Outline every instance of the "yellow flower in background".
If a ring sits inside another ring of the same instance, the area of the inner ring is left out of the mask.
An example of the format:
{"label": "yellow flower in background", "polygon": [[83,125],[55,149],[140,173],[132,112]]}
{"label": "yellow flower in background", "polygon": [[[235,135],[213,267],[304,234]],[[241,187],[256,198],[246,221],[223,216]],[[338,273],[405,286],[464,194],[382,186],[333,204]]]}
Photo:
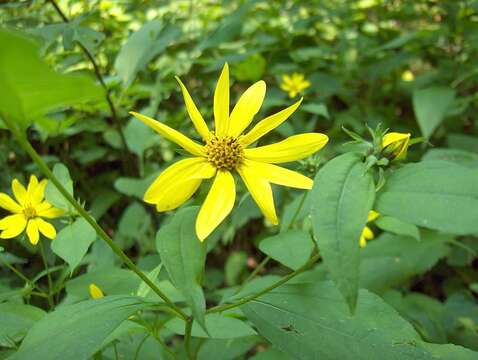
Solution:
{"label": "yellow flower in background", "polygon": [[415,77],[414,76],[413,72],[409,70],[407,70],[403,72],[401,77],[402,81],[409,82],[413,81]]}
{"label": "yellow flower in background", "polygon": [[290,76],[286,74],[282,76],[282,82],[280,86],[281,89],[288,93],[289,97],[292,98],[296,97],[300,93],[306,88],[310,87],[310,82],[304,78],[304,75],[299,73],[294,73]]}
{"label": "yellow flower in background", "polygon": [[27,189],[15,178],[12,182],[12,191],[17,201],[13,200],[9,195],[0,192],[0,207],[14,214],[7,216],[0,220],[0,238],[6,239],[15,237],[21,234],[25,229],[29,239],[33,245],[37,244],[39,240],[39,232],[50,239],[56,238],[56,229],[42,218],[55,218],[62,215],[63,211],[54,207],[44,199],[44,194],[47,183],[46,179],[39,182],[36,176],[32,175],[29,182]]}
{"label": "yellow flower in background", "polygon": [[[368,241],[374,238],[374,234],[371,229],[367,226],[365,226],[362,232],[359,242],[360,247],[365,247]],[[368,215],[367,222],[367,223],[371,222],[375,220],[379,217],[379,213],[373,210],[371,210]]]}
{"label": "yellow flower in background", "polygon": [[404,133],[392,132],[384,135],[382,141],[382,151],[384,155],[388,157],[392,160],[402,160],[406,156],[409,143],[411,135],[410,133]]}
{"label": "yellow flower in background", "polygon": [[103,292],[96,284],[92,283],[89,286],[89,293],[91,298],[93,299],[97,299],[102,298],[105,296]]}
{"label": "yellow flower in background", "polygon": [[181,146],[193,156],[179,161],[164,170],[146,191],[143,201],[156,205],[157,211],[168,211],[177,208],[191,197],[204,179],[214,178],[213,183],[196,219],[196,231],[198,238],[202,241],[225,219],[234,206],[236,193],[235,182],[231,171],[237,171],[265,217],[273,224],[279,224],[275,209],[271,184],[277,184],[302,189],[311,189],[313,184],[312,180],[296,172],[274,165],[297,160],[307,157],[325,146],[328,140],[326,135],[318,133],[309,133],[292,136],[275,144],[250,148],[249,146],[281,124],[298,108],[302,99],[287,108],[260,121],[248,132],[243,134],[261,107],[266,91],[265,81],[257,81],[242,94],[231,113],[229,107],[229,69],[226,63],[219,78],[215,91],[213,108],[215,125],[215,131],[211,132],[183,83],[177,78],[183,94],[186,107],[193,124],[205,143],[201,145],[175,130],[149,117],[134,112],[130,113],[166,138]]}

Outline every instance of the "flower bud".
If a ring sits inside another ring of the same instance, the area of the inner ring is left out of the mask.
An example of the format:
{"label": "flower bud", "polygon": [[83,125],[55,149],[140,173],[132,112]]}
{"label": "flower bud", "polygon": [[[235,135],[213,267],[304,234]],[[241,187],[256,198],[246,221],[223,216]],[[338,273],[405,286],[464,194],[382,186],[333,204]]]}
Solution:
{"label": "flower bud", "polygon": [[406,155],[409,144],[411,133],[402,133],[392,132],[384,135],[382,141],[382,154],[391,160],[402,160]]}

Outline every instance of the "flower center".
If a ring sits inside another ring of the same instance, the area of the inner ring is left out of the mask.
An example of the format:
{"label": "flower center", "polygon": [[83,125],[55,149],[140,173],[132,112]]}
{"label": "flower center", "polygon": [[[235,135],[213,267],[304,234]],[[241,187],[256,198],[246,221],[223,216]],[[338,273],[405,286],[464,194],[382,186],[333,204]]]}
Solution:
{"label": "flower center", "polygon": [[223,137],[218,137],[214,135],[207,141],[206,148],[207,160],[219,170],[232,170],[238,166],[243,160],[243,147],[237,140],[237,139],[229,136]]}
{"label": "flower center", "polygon": [[33,207],[29,206],[28,206],[23,209],[23,213],[25,217],[27,220],[33,218],[37,216],[36,211]]}

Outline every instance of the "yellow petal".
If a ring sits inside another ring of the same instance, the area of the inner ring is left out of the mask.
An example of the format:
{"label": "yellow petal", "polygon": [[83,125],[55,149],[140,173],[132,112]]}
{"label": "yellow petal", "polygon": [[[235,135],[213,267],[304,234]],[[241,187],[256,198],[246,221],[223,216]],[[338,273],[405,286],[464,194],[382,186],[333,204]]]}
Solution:
{"label": "yellow petal", "polygon": [[23,207],[28,198],[27,190],[25,188],[16,178],[12,182],[12,190],[15,197],[19,204]]}
{"label": "yellow petal", "polygon": [[252,160],[271,163],[281,163],[293,161],[305,158],[321,149],[328,142],[328,138],[326,135],[318,133],[308,133],[292,136],[280,142],[270,145],[249,149],[245,149],[244,152],[246,158]]}
{"label": "yellow petal", "polygon": [[23,232],[25,228],[27,223],[25,217],[21,214],[16,214],[5,217],[0,221],[0,230],[4,230],[0,234],[0,238],[6,239],[13,238],[17,236]]}
{"label": "yellow petal", "polygon": [[203,118],[200,112],[196,106],[186,87],[178,77],[175,77],[181,88],[183,96],[187,111],[196,129],[201,136],[204,141],[207,141],[210,133],[206,123]]}
{"label": "yellow petal", "polygon": [[34,219],[37,223],[38,229],[44,236],[50,239],[54,239],[56,236],[56,230],[53,225],[49,223],[38,217]]}
{"label": "yellow petal", "polygon": [[249,87],[241,96],[231,113],[230,118],[228,134],[233,137],[239,136],[249,125],[252,121],[254,116],[258,113],[262,105],[266,91],[266,86],[265,82],[261,80]]}
{"label": "yellow petal", "polygon": [[367,244],[367,242],[364,236],[363,237],[363,232],[362,234],[359,241],[359,246],[362,248],[366,246]]}
{"label": "yellow petal", "polygon": [[39,239],[39,231],[37,222],[33,219],[28,221],[26,232],[31,244],[35,245],[38,243]]}
{"label": "yellow petal", "polygon": [[369,227],[365,226],[362,234],[363,236],[366,240],[370,240],[374,238],[374,234],[372,230]]}
{"label": "yellow petal", "polygon": [[47,179],[43,179],[43,180],[39,182],[37,186],[30,192],[30,190],[28,190],[30,198],[31,201],[33,206],[35,206],[41,203],[44,198],[45,189],[47,184]]}
{"label": "yellow petal", "polygon": [[378,218],[380,214],[376,211],[372,210],[370,211],[369,211],[368,215],[367,222],[369,222],[373,221]]}
{"label": "yellow petal", "polygon": [[176,130],[162,123],[147,116],[134,112],[129,113],[134,116],[141,121],[164,137],[173,142],[179,145],[187,151],[194,155],[201,156],[205,156],[204,147],[190,139]]}
{"label": "yellow petal", "polygon": [[164,211],[171,210],[179,206],[191,197],[203,179],[214,177],[216,170],[206,159],[197,157],[184,159],[177,162],[165,169],[154,181],[147,190],[144,196],[145,202],[157,205],[158,211]]}
{"label": "yellow petal", "polygon": [[251,195],[264,215],[272,224],[277,225],[278,223],[278,219],[275,210],[272,189],[269,182],[262,176],[263,174],[259,173],[255,167],[245,165],[237,169],[246,186]]}
{"label": "yellow petal", "polygon": [[4,193],[0,193],[0,207],[13,213],[21,213],[22,211],[22,207],[8,195]]}
{"label": "yellow petal", "polygon": [[226,62],[217,83],[214,95],[214,108],[215,130],[216,135],[221,137],[226,135],[228,130],[229,124],[229,70],[228,65]]}
{"label": "yellow petal", "polygon": [[285,109],[262,120],[249,131],[245,136],[241,138],[241,142],[244,146],[248,146],[284,122],[288,117],[294,113],[301,103],[303,99],[302,98],[294,104]]}
{"label": "yellow petal", "polygon": [[37,215],[41,217],[48,218],[54,218],[62,216],[64,213],[64,211],[60,209],[54,207],[49,203],[45,201],[44,201],[35,207],[35,208]]}
{"label": "yellow petal", "polygon": [[410,133],[405,133],[391,132],[384,135],[382,141],[382,147],[384,148],[389,145],[396,142],[400,142],[409,139],[411,135]]}
{"label": "yellow petal", "polygon": [[228,171],[218,171],[210,190],[198,214],[196,221],[196,232],[200,241],[202,241],[213,232],[216,227],[224,220],[233,208],[235,200],[235,185],[233,175]]}
{"label": "yellow petal", "polygon": [[272,164],[260,162],[249,160],[245,160],[244,164],[249,167],[253,168],[255,173],[260,174],[260,176],[264,178],[271,183],[295,188],[304,189],[311,189],[313,185],[313,180],[297,172],[277,166]]}
{"label": "yellow petal", "polygon": [[89,292],[92,299],[97,299],[105,297],[103,291],[95,284],[93,283],[89,285]]}
{"label": "yellow petal", "polygon": [[34,189],[38,186],[38,180],[36,176],[35,175],[31,175],[29,181],[27,188],[27,191],[29,195],[33,193]]}

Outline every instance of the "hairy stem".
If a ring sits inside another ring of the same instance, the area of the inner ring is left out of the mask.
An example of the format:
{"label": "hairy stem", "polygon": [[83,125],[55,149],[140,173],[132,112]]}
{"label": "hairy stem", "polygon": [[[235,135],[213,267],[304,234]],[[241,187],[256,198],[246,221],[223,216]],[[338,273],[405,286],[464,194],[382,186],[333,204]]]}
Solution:
{"label": "hairy stem", "polygon": [[9,118],[3,117],[4,122],[11,131],[21,146],[29,155],[43,173],[54,185],[63,196],[75,209],[95,230],[97,234],[102,240],[106,242],[116,255],[122,260],[124,264],[146,283],[161,299],[182,318],[186,320],[189,317],[177,306],[141,271],[123,251],[111,238],[96,222],[92,216],[86,211],[78,201],[73,198],[55,176],[27,139],[24,134],[20,133],[13,122]]}
{"label": "hairy stem", "polygon": [[51,310],[52,308],[53,310],[54,304],[52,298],[53,284],[46,256],[42,240],[40,240],[38,245],[39,247],[41,256],[46,273],[48,282],[48,302]]}

